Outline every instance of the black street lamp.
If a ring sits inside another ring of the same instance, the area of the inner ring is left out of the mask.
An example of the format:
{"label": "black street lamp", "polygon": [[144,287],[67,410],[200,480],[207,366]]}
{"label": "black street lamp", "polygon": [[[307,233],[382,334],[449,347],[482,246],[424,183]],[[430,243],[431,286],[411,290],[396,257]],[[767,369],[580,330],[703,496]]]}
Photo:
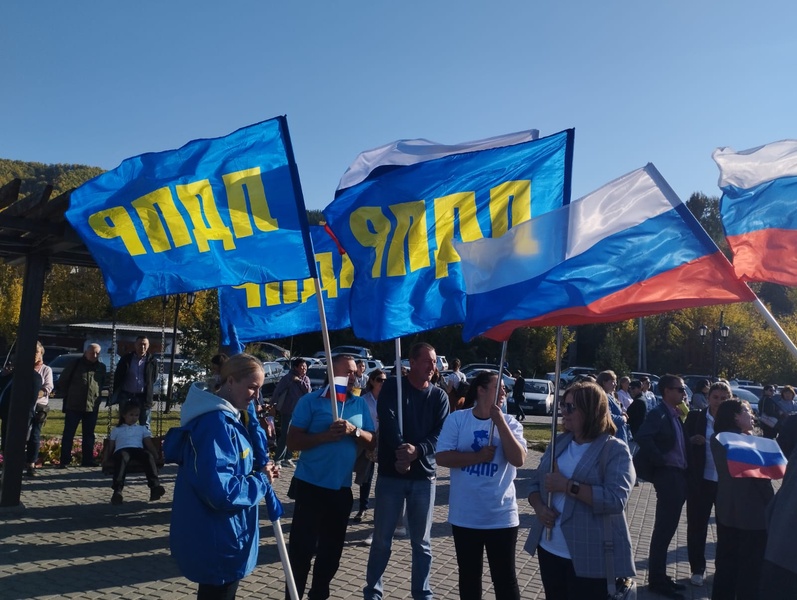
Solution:
{"label": "black street lamp", "polygon": [[[724,311],[721,311],[720,318],[719,327],[710,331],[712,343],[712,381],[716,381],[718,374],[718,365],[721,348],[726,342],[730,332],[730,327],[724,324]],[[704,324],[699,327],[698,332],[701,338],[703,345],[709,332],[709,327]]]}

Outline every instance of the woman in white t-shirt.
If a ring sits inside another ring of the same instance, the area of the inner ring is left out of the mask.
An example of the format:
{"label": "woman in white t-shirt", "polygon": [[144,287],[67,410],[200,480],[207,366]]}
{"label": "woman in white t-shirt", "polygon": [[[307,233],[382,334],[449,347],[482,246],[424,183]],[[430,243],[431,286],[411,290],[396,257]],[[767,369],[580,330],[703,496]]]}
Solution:
{"label": "woman in white t-shirt", "polygon": [[123,498],[122,493],[124,486],[127,467],[132,457],[139,460],[143,465],[150,490],[150,501],[155,501],[161,498],[166,492],[159,482],[157,467],[155,462],[158,455],[158,450],[153,442],[149,428],[139,424],[140,405],[136,402],[128,402],[121,408],[118,426],[111,431],[108,452],[113,456],[114,468],[112,484],[113,492],[111,503],[115,505],[122,504]]}
{"label": "woman in white t-shirt", "polygon": [[[459,573],[460,599],[481,599],[483,554],[486,549],[496,600],[516,600],[520,598],[515,567],[515,556],[519,519],[514,482],[518,469],[526,459],[526,442],[523,436],[523,427],[514,417],[503,413],[501,408],[506,399],[506,391],[494,371],[481,371],[470,386],[465,402],[465,409],[451,413],[444,423],[437,444],[436,458],[438,465],[450,468],[449,521],[452,527]],[[494,402],[498,384],[498,403]]]}

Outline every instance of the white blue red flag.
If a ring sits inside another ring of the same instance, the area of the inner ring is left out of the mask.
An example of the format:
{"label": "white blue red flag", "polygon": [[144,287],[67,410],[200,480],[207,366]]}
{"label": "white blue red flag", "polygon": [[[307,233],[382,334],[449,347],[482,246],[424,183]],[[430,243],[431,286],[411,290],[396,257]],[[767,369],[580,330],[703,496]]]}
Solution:
{"label": "white blue red flag", "polygon": [[735,153],[731,148],[719,148],[712,155],[720,170],[719,188],[724,192],[719,206],[726,237],[733,254],[733,265],[738,278],[750,281],[767,281],[789,286],[797,286],[797,140],[786,140]]}
{"label": "white blue red flag", "polygon": [[519,224],[569,202],[573,131],[568,130],[537,140],[535,130],[447,147],[424,140],[404,140],[361,154],[343,176],[334,201],[323,210],[327,223],[354,265],[354,280],[351,292],[351,323],[357,337],[372,341],[385,340],[462,322],[465,314],[465,293],[457,253],[453,250],[452,240],[470,241],[487,237],[499,237]]}
{"label": "white blue red flag", "polygon": [[542,215],[516,227],[500,239],[484,239],[469,243],[456,243],[467,292],[467,312],[463,330],[465,340],[480,334],[503,342],[519,326],[573,325],[622,320],[683,308],[754,300],[754,295],[745,284],[735,278],[730,263],[651,163],[562,208]]}
{"label": "white blue red flag", "polygon": [[753,478],[780,479],[784,477],[787,464],[787,460],[776,440],[756,436],[739,434],[732,432],[723,432],[716,435],[716,439],[726,450],[728,468],[732,477],[741,478],[746,477]]}

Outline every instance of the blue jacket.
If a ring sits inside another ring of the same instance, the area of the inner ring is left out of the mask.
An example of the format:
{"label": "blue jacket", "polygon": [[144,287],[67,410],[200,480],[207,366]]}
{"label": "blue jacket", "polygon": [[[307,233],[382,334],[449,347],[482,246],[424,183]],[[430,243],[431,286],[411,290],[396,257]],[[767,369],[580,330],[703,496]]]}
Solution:
{"label": "blue jacket", "polygon": [[190,389],[181,411],[180,435],[168,436],[164,448],[165,455],[176,458],[179,465],[171,516],[170,540],[171,552],[185,578],[198,583],[220,585],[242,579],[254,569],[257,559],[259,536],[258,505],[268,491],[269,485],[266,475],[255,469],[255,454],[247,429],[239,419],[241,414],[228,402],[194,384]]}

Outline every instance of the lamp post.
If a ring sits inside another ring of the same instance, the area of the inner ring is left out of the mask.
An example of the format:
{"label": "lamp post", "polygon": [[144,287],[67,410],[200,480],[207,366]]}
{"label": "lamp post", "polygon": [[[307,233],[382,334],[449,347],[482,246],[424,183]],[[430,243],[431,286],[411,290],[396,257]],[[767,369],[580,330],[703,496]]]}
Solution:
{"label": "lamp post", "polygon": [[[173,327],[173,333],[172,346],[170,360],[170,365],[167,388],[167,398],[164,413],[169,413],[171,408],[174,376],[174,366],[176,351],[178,322],[179,318],[180,300],[180,294],[175,294],[175,307]],[[193,306],[197,295],[193,292],[189,292],[186,296],[186,303],[189,308]]]}
{"label": "lamp post", "polygon": [[[724,324],[724,311],[721,311],[719,324],[718,328],[711,329],[712,353],[712,381],[716,381],[718,374],[718,369],[719,355],[721,351],[721,346],[725,344],[730,332],[730,327]],[[703,345],[709,332],[709,327],[704,324],[699,327],[698,332],[701,338]]]}

